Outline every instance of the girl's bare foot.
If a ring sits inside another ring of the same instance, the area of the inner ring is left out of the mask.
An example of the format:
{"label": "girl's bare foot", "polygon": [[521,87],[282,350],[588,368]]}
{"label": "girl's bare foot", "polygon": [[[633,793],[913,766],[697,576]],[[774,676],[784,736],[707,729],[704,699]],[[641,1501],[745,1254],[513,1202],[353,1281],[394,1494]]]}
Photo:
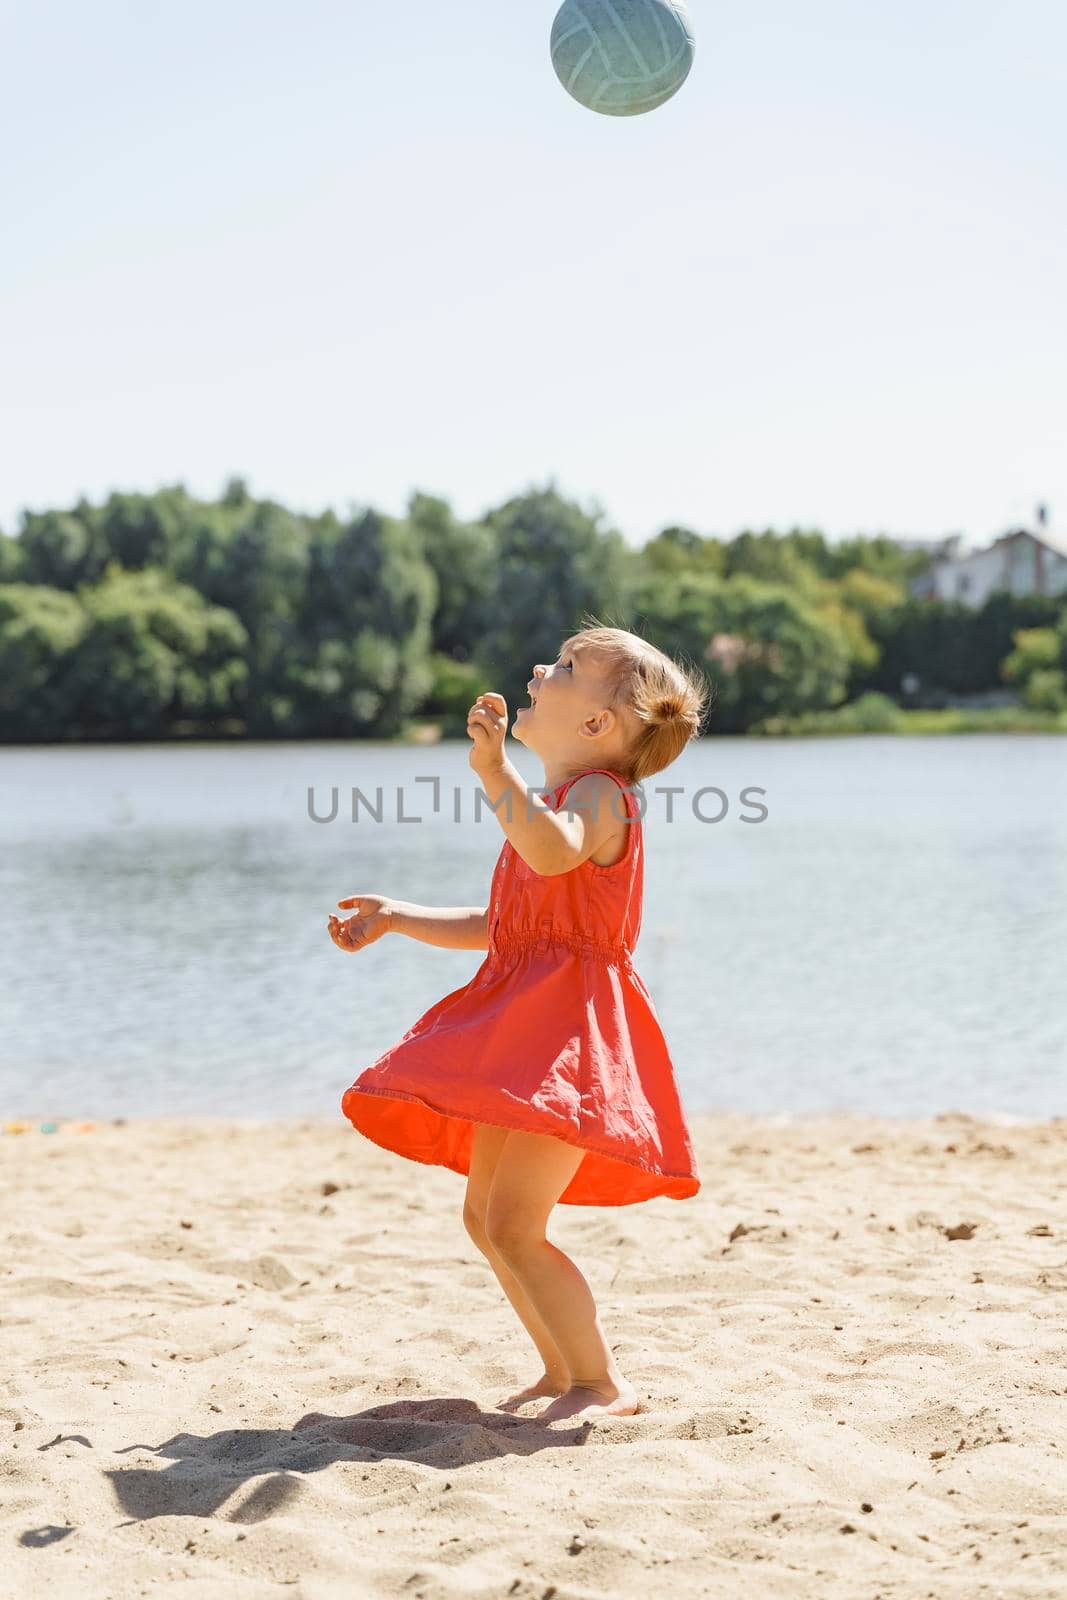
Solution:
{"label": "girl's bare foot", "polygon": [[617,1384],[608,1382],[602,1386],[572,1385],[543,1411],[537,1414],[536,1421],[546,1423],[567,1419],[589,1419],[599,1416],[615,1415],[622,1416],[635,1414],[638,1409],[638,1397],[635,1389],[627,1380],[621,1379]]}
{"label": "girl's bare foot", "polygon": [[560,1396],[566,1393],[569,1387],[569,1378],[554,1378],[547,1372],[535,1383],[497,1403],[496,1409],[509,1411],[516,1409],[527,1403],[547,1397]]}

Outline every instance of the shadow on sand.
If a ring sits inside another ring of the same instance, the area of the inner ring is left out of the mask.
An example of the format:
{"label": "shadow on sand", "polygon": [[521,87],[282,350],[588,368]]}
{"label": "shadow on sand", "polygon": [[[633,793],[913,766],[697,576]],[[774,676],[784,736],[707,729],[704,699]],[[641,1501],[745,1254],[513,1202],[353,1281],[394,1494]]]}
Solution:
{"label": "shadow on sand", "polygon": [[300,1476],[340,1462],[371,1463],[387,1459],[418,1463],[444,1471],[511,1454],[527,1455],[545,1449],[575,1448],[587,1442],[594,1425],[588,1420],[570,1427],[540,1424],[537,1419],[484,1410],[466,1398],[392,1401],[349,1416],[333,1416],[311,1411],[290,1428],[229,1428],[204,1436],[184,1432],[158,1445],[130,1444],[123,1451],[148,1451],[173,1463],[164,1469],[131,1467],[107,1471],[119,1504],[133,1522],[163,1515],[211,1516],[248,1480],[272,1474],[227,1516],[233,1522],[257,1523],[290,1504],[301,1492]]}

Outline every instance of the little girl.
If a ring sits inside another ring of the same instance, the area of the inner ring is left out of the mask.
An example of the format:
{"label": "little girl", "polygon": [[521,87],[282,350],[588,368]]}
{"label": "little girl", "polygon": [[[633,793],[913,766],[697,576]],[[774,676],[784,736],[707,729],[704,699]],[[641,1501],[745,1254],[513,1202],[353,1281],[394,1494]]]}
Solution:
{"label": "little girl", "polygon": [[643,913],[643,831],[633,784],[668,767],[699,731],[705,700],[699,681],[648,642],[627,631],[593,625],[568,638],[554,664],[534,666],[529,706],[520,706],[512,733],[545,765],[545,792],[535,801],[504,751],[508,707],[497,693],[481,694],[469,712],[470,760],[506,837],[493,874],[488,907],[434,909],[362,893],[337,902],[355,915],[327,923],[335,945],[354,952],[395,930],[439,947],[487,949],[487,957],[469,982],[437,1002],[344,1092],[341,1109],[356,1129],[377,1144],[418,1162],[445,1166],[467,1178],[463,1221],[531,1337],[545,1366],[539,1380],[499,1403],[507,1411],[547,1398],[539,1422],[637,1411],[637,1393],[615,1364],[587,1281],[572,1260],[546,1237],[546,1223],[555,1204],[621,1206],[660,1195],[682,1200],[699,1192],[700,1181],[671,1060],[653,1003],[631,960]]}

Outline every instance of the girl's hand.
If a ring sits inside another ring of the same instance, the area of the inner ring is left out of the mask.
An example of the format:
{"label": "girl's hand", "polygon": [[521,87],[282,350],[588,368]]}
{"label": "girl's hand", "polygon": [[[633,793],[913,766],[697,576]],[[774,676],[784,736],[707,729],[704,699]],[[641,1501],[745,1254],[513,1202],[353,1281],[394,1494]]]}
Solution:
{"label": "girl's hand", "polygon": [[469,765],[480,774],[498,770],[504,763],[504,742],[508,726],[507,706],[503,696],[495,692],[487,692],[476,699],[468,714],[467,730],[474,743],[469,755]]}
{"label": "girl's hand", "polygon": [[341,950],[354,951],[363,949],[376,941],[389,931],[391,914],[398,903],[385,897],[373,895],[352,895],[336,902],[340,909],[355,909],[356,914],[346,919],[339,919],[334,913],[329,916],[327,926],[333,941]]}

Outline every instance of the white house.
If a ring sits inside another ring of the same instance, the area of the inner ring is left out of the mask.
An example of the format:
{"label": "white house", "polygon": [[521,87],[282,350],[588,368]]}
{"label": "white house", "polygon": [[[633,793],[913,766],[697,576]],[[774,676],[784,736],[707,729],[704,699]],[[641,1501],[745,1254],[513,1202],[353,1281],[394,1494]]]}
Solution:
{"label": "white house", "polygon": [[1038,533],[1019,528],[1002,535],[990,547],[961,554],[960,535],[954,535],[942,542],[927,571],[911,583],[912,597],[956,601],[978,610],[995,590],[1006,590],[1016,596],[1067,595],[1067,540],[1048,531],[1044,506],[1038,509]]}

